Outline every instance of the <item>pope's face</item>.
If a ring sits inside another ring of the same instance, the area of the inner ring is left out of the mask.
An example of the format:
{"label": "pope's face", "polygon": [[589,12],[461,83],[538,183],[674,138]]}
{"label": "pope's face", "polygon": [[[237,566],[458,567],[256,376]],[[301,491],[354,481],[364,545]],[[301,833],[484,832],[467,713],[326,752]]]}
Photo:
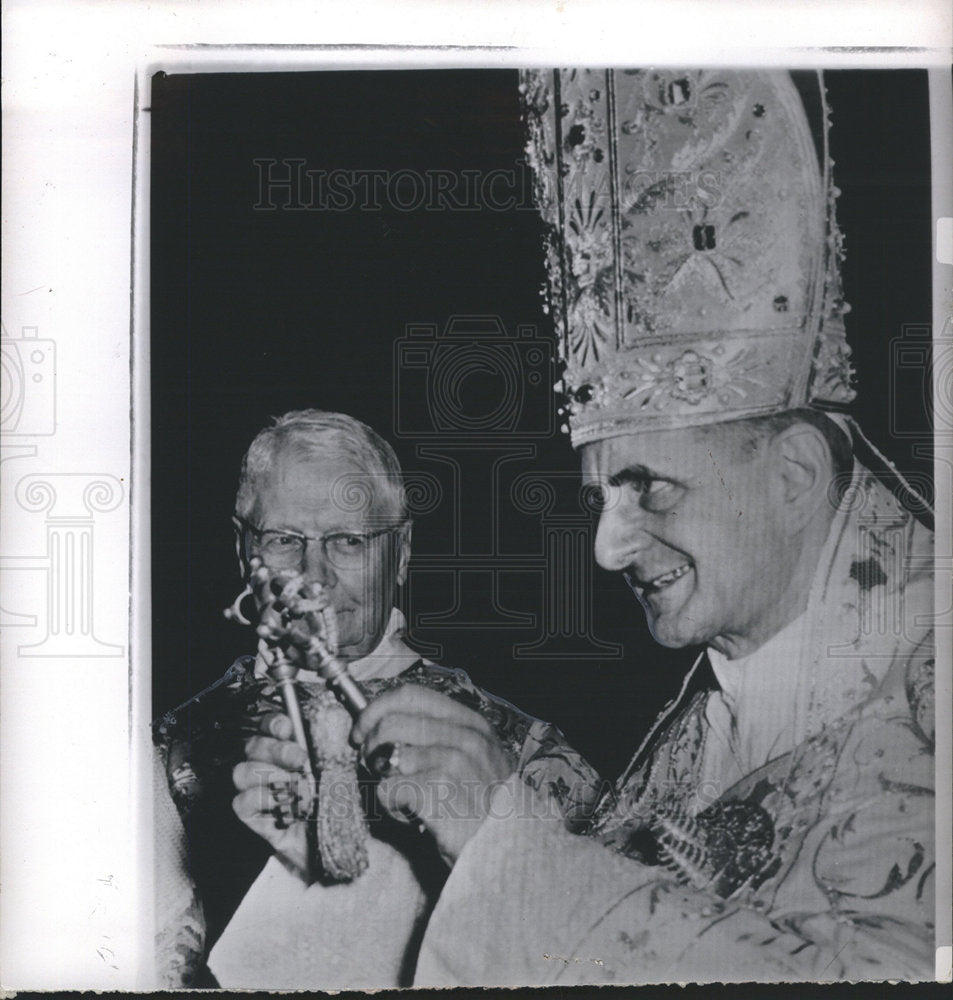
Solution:
{"label": "pope's face", "polygon": [[583,480],[601,488],[604,506],[600,517],[595,546],[596,559],[604,568],[621,572],[644,607],[652,633],[658,642],[671,648],[706,642],[733,658],[753,651],[790,619],[784,596],[795,560],[789,533],[783,529],[784,510],[765,448],[747,456],[719,432],[704,435],[689,429],[652,432],[613,438],[582,447]]}
{"label": "pope's face", "polygon": [[[346,489],[346,483],[367,482],[367,474],[343,456],[331,453],[305,457],[279,455],[247,519],[260,531],[281,531],[315,538],[332,534],[363,533],[398,524],[399,516],[374,498],[360,510],[351,505],[341,500],[358,492]],[[307,580],[325,587],[337,616],[339,653],[346,661],[361,658],[374,650],[384,634],[390,616],[397,584],[403,580],[409,555],[409,529],[405,528],[368,539],[361,558],[355,561],[326,552],[320,541],[309,541],[297,564],[290,568],[301,571]],[[266,558],[252,544],[248,554]]]}

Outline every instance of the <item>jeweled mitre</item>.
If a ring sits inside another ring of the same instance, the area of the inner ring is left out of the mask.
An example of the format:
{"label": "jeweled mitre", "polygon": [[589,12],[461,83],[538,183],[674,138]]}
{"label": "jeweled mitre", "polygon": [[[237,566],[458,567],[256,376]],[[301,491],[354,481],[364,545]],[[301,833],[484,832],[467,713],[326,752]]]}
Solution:
{"label": "jeweled mitre", "polygon": [[637,431],[704,424],[810,406],[835,409],[853,398],[840,278],[841,238],[834,219],[834,196],[827,145],[828,119],[822,81],[817,73],[797,85],[787,72],[611,70],[525,70],[521,81],[538,204],[550,231],[547,243],[548,299],[559,333],[573,445]]}

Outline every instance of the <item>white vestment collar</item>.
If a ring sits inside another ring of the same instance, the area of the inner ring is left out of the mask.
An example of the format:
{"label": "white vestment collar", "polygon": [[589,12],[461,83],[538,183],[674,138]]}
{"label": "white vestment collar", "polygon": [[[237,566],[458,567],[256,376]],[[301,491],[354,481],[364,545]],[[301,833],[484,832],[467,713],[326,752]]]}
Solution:
{"label": "white vestment collar", "polygon": [[[710,695],[704,714],[711,728],[704,755],[704,778],[728,784],[800,744],[861,700],[865,690],[857,675],[861,660],[853,658],[830,657],[840,635],[850,634],[852,614],[840,606],[839,565],[853,548],[850,505],[845,503],[834,517],[819,557],[805,611],[749,655],[730,660],[712,647],[707,653],[720,689]],[[855,464],[853,480],[863,471]]]}
{"label": "white vestment collar", "polygon": [[709,697],[706,713],[714,738],[732,757],[739,770],[738,777],[793,748],[799,740],[796,724],[802,713],[793,710],[800,696],[802,666],[805,662],[804,647],[807,618],[805,613],[788,625],[748,656],[730,660],[717,650],[709,648],[708,656],[720,689]]}

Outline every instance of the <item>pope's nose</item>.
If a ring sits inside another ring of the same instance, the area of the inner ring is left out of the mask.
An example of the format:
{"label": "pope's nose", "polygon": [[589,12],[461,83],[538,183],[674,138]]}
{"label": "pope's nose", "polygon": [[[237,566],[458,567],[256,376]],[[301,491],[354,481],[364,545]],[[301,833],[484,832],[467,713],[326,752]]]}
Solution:
{"label": "pope's nose", "polygon": [[594,547],[594,555],[598,564],[607,571],[618,572],[625,570],[639,556],[650,540],[645,531],[644,513],[638,505],[626,504],[610,492],[599,519]]}

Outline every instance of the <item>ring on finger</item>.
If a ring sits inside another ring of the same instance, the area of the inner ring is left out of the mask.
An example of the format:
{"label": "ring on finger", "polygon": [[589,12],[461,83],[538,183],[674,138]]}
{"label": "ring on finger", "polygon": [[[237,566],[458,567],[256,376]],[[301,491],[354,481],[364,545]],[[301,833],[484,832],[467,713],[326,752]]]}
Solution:
{"label": "ring on finger", "polygon": [[302,797],[294,781],[286,781],[284,782],[270,782],[268,787],[276,804],[271,811],[277,818],[280,814],[286,826],[290,824],[284,819],[286,812],[292,821],[304,818],[304,812],[301,808]]}
{"label": "ring on finger", "polygon": [[400,774],[401,755],[402,743],[396,742],[381,744],[365,761],[367,769],[373,774],[380,778],[385,778]]}
{"label": "ring on finger", "polygon": [[280,830],[289,829],[294,818],[294,811],[289,809],[282,805],[276,805],[271,811],[275,824],[276,829]]}

